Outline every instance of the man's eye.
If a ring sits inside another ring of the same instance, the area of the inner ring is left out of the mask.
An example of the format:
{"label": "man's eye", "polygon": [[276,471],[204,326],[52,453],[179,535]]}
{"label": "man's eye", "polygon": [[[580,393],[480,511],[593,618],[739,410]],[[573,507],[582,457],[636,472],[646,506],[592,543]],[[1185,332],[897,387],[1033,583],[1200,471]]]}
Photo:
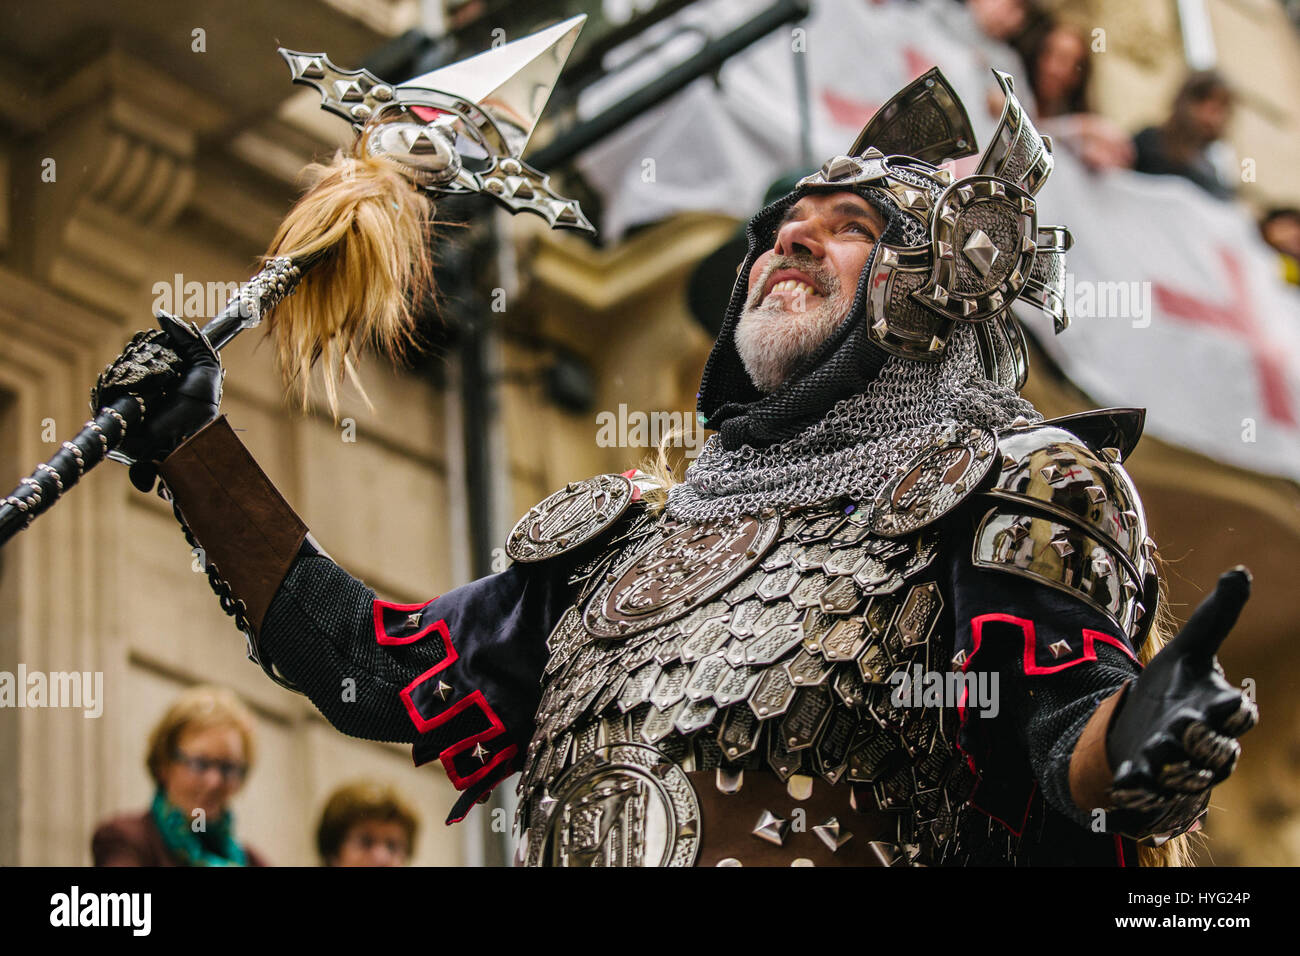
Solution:
{"label": "man's eye", "polygon": [[849,224],[849,228],[857,230],[868,238],[874,240],[875,242],[876,238],[874,231],[870,229],[862,223],[853,222]]}

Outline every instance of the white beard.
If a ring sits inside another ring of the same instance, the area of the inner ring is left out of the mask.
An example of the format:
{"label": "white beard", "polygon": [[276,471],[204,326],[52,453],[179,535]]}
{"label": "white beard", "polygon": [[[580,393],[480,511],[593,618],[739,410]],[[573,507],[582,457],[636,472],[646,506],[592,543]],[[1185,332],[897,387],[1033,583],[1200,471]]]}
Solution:
{"label": "white beard", "polygon": [[[813,353],[841,324],[852,304],[842,296],[833,276],[813,275],[829,293],[818,299],[815,307],[800,311],[798,298],[790,303],[780,295],[770,295],[756,302],[770,274],[784,264],[776,264],[765,271],[741,314],[734,333],[735,347],[747,372],[756,386],[764,393],[775,391],[785,380],[798,363]],[[829,277],[830,283],[822,282]]]}

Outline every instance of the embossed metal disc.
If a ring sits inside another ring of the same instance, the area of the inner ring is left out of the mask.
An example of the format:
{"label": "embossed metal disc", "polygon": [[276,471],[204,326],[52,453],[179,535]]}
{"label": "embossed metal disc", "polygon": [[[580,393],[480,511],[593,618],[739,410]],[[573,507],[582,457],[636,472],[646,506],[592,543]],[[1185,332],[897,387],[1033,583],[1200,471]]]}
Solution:
{"label": "embossed metal disc", "polygon": [[556,801],[551,808],[544,838],[530,845],[530,864],[568,867],[626,867],[693,866],[698,852],[700,829],[700,810],[697,796],[685,772],[655,748],[638,744],[618,744],[599,748],[564,774],[551,790]]}
{"label": "embossed metal disc", "polygon": [[995,460],[996,436],[991,430],[977,427],[961,430],[952,441],[924,451],[905,466],[898,476],[885,484],[874,498],[870,522],[872,531],[886,537],[898,537],[909,534],[938,520],[956,508],[988,475]]}
{"label": "embossed metal disc", "polygon": [[623,514],[633,499],[633,487],[630,479],[618,474],[604,474],[579,482],[572,483],[552,494],[529,510],[514,527],[507,540],[506,551],[511,560],[522,563],[542,561],[580,546],[607,528]]}
{"label": "embossed metal disc", "polygon": [[668,536],[649,550],[612,572],[591,597],[584,612],[583,624],[591,634],[604,638],[621,638],[669,622],[718,595],[756,564],[775,540],[781,521],[776,515],[766,518],[742,517],[691,525],[667,524]]}

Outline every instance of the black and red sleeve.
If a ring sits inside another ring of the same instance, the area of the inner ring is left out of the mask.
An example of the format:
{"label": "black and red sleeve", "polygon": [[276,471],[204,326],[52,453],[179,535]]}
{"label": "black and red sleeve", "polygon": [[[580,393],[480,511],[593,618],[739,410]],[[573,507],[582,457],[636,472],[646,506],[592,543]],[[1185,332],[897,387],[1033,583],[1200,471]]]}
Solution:
{"label": "black and red sleeve", "polygon": [[258,639],[285,678],[295,683],[338,730],[362,738],[411,743],[417,766],[438,759],[461,794],[447,821],[461,820],[476,801],[516,770],[531,735],[547,653],[545,639],[571,600],[564,561],[517,566],[470,583],[425,603],[407,605],[388,602],[306,543],[269,607]]}
{"label": "black and red sleeve", "polygon": [[1081,732],[1099,704],[1139,673],[1140,666],[1131,643],[1106,615],[1070,593],[1024,577],[973,566],[968,539],[949,550],[947,561],[956,624],[952,665],[997,689],[995,707],[960,708],[959,745],[979,781],[971,802],[1018,834],[1022,830],[1037,791],[1059,812],[1082,827],[1092,828],[1091,812],[1074,804],[1069,789],[1069,764]]}

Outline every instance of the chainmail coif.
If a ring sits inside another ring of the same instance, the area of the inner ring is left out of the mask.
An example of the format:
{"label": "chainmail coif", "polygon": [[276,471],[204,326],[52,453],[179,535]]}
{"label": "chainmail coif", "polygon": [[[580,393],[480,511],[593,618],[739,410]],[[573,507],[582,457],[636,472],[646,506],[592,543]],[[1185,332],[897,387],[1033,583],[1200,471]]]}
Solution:
{"label": "chainmail coif", "polygon": [[[690,522],[758,513],[764,507],[812,506],[842,496],[869,501],[899,465],[908,461],[929,441],[960,426],[1005,427],[1018,418],[1039,422],[1043,416],[1015,391],[987,378],[973,329],[959,325],[938,363],[889,356],[871,338],[867,283],[881,244],[920,245],[928,242],[926,227],[901,210],[889,192],[865,184],[847,187],[875,206],[884,216],[887,225],[860,274],[855,296],[840,327],[773,392],[764,394],[753,384],[734,345],[735,332],[748,294],[748,276],[760,252],[772,247],[783,212],[812,191],[836,191],[842,187],[800,187],[760,211],[747,225],[748,246],[718,338],[704,370],[698,408],[704,425],[715,430],[681,483],[670,489],[666,511],[675,520]],[[941,187],[899,165],[894,174],[937,197]]]}
{"label": "chainmail coif", "polygon": [[912,458],[921,445],[960,426],[1005,427],[1021,416],[1031,422],[1043,419],[1030,402],[986,377],[972,329],[955,329],[943,359],[937,364],[892,357],[864,391],[837,402],[826,415],[788,440],[758,448],[746,444],[728,451],[717,434],[710,437],[683,482],[670,489],[666,511],[675,520],[694,523],[711,519],[757,513],[761,508],[815,505],[845,495],[858,501],[869,500],[900,465]]}

